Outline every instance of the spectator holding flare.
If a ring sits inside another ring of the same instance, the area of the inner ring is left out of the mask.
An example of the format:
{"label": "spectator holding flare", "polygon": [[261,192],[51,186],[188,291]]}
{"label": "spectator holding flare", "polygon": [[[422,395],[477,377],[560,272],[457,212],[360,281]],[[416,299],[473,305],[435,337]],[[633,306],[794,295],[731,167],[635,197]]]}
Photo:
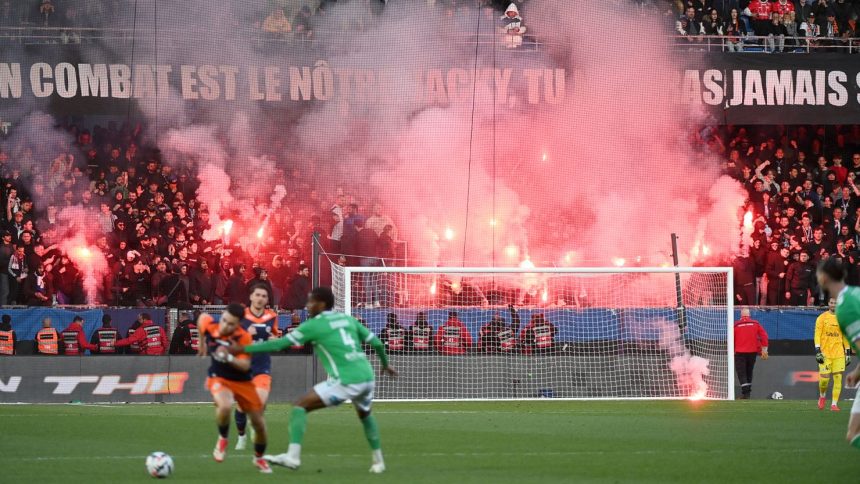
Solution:
{"label": "spectator holding flare", "polygon": [[750,399],[753,377],[753,372],[757,357],[760,353],[763,360],[768,359],[768,335],[758,321],[751,319],[749,308],[742,308],[741,313],[741,318],[735,322],[733,334],[735,355],[735,367],[741,386],[741,399]]}
{"label": "spectator holding flare", "polygon": [[827,311],[818,316],[815,326],[814,339],[816,354],[816,360],[819,365],[819,394],[818,407],[820,411],[825,408],[826,394],[831,374],[833,378],[833,384],[831,406],[831,411],[839,411],[838,402],[842,387],[842,374],[845,370],[846,366],[850,363],[851,353],[850,345],[843,335],[835,315],[836,301],[835,297],[830,297]]}
{"label": "spectator holding flare", "polygon": [[468,352],[469,348],[473,345],[473,340],[471,335],[464,323],[458,318],[458,313],[450,310],[447,321],[438,328],[434,340],[435,346],[442,355],[462,355]]}

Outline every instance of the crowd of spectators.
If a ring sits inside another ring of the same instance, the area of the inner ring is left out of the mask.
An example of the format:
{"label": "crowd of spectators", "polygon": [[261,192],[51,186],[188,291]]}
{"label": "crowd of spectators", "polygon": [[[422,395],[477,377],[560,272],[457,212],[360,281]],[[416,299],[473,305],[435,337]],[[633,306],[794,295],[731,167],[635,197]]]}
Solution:
{"label": "crowd of spectators", "polygon": [[[720,36],[720,47],[729,51],[743,51],[745,46],[757,45],[769,52],[820,50],[841,50],[854,52],[858,49],[845,49],[858,35],[857,19],[860,14],[860,3],[853,0],[631,0],[631,4],[664,11],[672,20],[672,33],[696,45],[702,43],[702,36]],[[62,29],[60,37],[63,43],[80,43],[83,29],[111,27],[120,29],[134,27],[134,13],[123,2],[99,0],[0,0],[0,27],[52,27]],[[254,31],[271,40],[314,40],[314,26],[338,0],[271,0],[262,10],[245,8],[231,13],[237,31]],[[441,8],[448,16],[455,16],[461,9],[476,6],[503,13],[499,28],[509,48],[521,45],[526,29],[521,13],[528,0],[420,0],[430,8]],[[378,13],[386,7],[387,0],[362,0],[369,10]]]}
{"label": "crowd of spectators", "polygon": [[[272,211],[265,238],[204,239],[203,234],[211,229],[209,209],[197,199],[197,165],[163,164],[156,146],[140,147],[140,127],[114,123],[88,130],[69,123],[62,126],[76,142],[47,163],[47,172],[33,173],[32,149],[0,145],[0,172],[2,187],[0,210],[5,216],[0,233],[0,304],[42,306],[85,303],[83,270],[63,248],[63,224],[58,217],[69,207],[82,207],[95,214],[86,231],[94,250],[99,250],[110,265],[94,302],[120,306],[165,306],[178,307],[246,301],[248,287],[261,282],[269,286],[274,307],[301,308],[310,286],[311,232],[320,232],[323,247],[336,262],[352,265],[397,264],[398,254],[397,224],[380,204],[367,204],[342,190],[320,195],[296,169],[279,175],[289,193],[280,208]],[[821,294],[815,286],[812,268],[823,256],[837,254],[850,262],[850,282],[860,282],[860,186],[860,125],[848,126],[771,126],[751,127],[725,126],[694,132],[702,148],[727,159],[722,169],[747,187],[753,220],[747,253],[735,262],[739,303],[779,305],[821,303]],[[391,305],[391,295],[364,285],[366,305]]]}
{"label": "crowd of spectators", "polygon": [[[674,23],[674,35],[685,37],[690,44],[701,44],[705,36],[719,36],[724,41],[721,45],[723,49],[732,52],[743,52],[745,45],[759,44],[768,52],[785,52],[814,50],[857,52],[854,42],[860,37],[857,20],[860,15],[860,3],[852,0],[679,0],[674,2],[674,9],[667,10],[668,15],[679,15]],[[749,36],[755,36],[755,40],[749,40]]]}
{"label": "crowd of spectators", "polygon": [[[254,237],[262,219],[243,220],[238,211],[232,237],[204,235],[212,229],[209,210],[197,197],[198,180],[196,164],[174,166],[161,162],[161,152],[154,146],[140,147],[140,128],[114,122],[88,130],[71,123],[61,126],[75,142],[45,160],[35,160],[32,146],[0,144],[1,211],[4,221],[0,230],[0,305],[42,306],[85,303],[84,269],[64,241],[78,234],[87,238],[92,251],[100,251],[109,266],[105,274],[98,274],[101,293],[90,296],[89,302],[121,306],[184,306],[246,302],[248,287],[261,282],[269,286],[272,305],[282,308],[302,308],[310,286],[311,241],[313,232],[320,232],[322,247],[334,254],[344,254],[341,261],[357,265],[395,257],[394,223],[379,204],[362,207],[354,197],[339,191],[323,201],[298,169],[278,170],[276,177],[290,192],[278,207],[272,207],[261,237]],[[69,233],[71,224],[62,218],[66,210],[82,210],[72,215],[91,217],[82,234]],[[249,204],[266,203],[270,193],[261,193]],[[221,213],[222,220],[233,215]]]}
{"label": "crowd of spectators", "polygon": [[810,126],[776,127],[722,127],[703,140],[711,150],[725,157],[724,171],[744,185],[749,194],[749,224],[746,229],[743,253],[734,261],[737,304],[798,305],[819,305],[825,302],[814,278],[815,266],[822,258],[833,255],[843,258],[849,265],[849,284],[860,283],[860,186],[860,125],[819,127]]}
{"label": "crowd of spectators", "polygon": [[[0,0],[0,28],[6,27],[25,28],[24,30],[12,30],[7,37],[33,43],[50,43],[77,44],[87,40],[101,41],[107,33],[124,39],[120,31],[153,28],[155,26],[138,26],[134,16],[141,15],[148,19],[157,14],[155,10],[146,8],[133,9],[123,2],[104,0]],[[269,0],[251,8],[241,2],[223,5],[221,17],[230,24],[230,32],[271,41],[315,40],[314,30],[339,0]],[[496,12],[502,15],[498,28],[509,47],[518,47],[526,30],[518,11],[529,0],[417,0],[428,8],[437,9],[450,18],[477,6],[483,9],[490,17]],[[388,0],[354,0],[352,5],[361,4],[371,13],[381,14]],[[33,32],[30,38],[26,28],[51,28],[50,32]],[[354,29],[353,20],[345,20],[342,29]],[[512,8],[516,14],[502,14]],[[162,25],[161,30],[171,27]]]}

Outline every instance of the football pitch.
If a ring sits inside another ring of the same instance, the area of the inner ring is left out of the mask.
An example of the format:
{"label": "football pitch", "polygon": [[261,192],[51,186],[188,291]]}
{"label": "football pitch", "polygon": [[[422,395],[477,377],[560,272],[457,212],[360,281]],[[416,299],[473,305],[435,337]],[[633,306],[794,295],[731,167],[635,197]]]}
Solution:
{"label": "football pitch", "polygon": [[[818,411],[813,401],[661,402],[541,402],[381,403],[375,404],[388,470],[384,475],[368,475],[370,457],[359,422],[350,406],[310,413],[301,470],[296,471],[275,467],[273,475],[260,475],[251,464],[252,451],[232,451],[236,430],[231,428],[231,450],[225,463],[215,464],[210,454],[216,438],[211,406],[174,404],[93,406],[87,405],[0,405],[0,468],[3,482],[153,482],[143,467],[147,453],[161,450],[173,456],[175,467],[172,482],[240,482],[289,481],[306,483],[361,482],[388,483],[659,482],[860,482],[860,452],[843,442],[850,402],[842,402],[843,412]],[[286,450],[289,405],[270,405],[266,413],[270,433],[269,452],[278,453]]]}

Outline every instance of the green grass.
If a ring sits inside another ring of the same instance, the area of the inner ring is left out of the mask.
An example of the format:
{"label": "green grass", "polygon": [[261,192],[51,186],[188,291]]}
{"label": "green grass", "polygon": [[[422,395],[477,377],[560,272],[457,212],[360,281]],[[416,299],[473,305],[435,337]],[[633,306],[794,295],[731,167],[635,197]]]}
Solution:
{"label": "green grass", "polygon": [[[251,451],[231,451],[225,464],[213,463],[210,453],[216,437],[210,405],[0,406],[0,468],[3,482],[153,482],[144,472],[144,457],[156,449],[172,454],[176,465],[173,482],[259,482],[281,480],[306,483],[367,482],[381,483],[626,482],[857,482],[860,475],[860,452],[848,446],[843,440],[850,402],[843,402],[843,412],[818,411],[811,401],[743,401],[735,402],[508,402],[375,404],[389,472],[378,476],[367,474],[370,459],[360,426],[350,406],[311,413],[300,471],[276,468],[273,476],[259,475],[250,463]],[[267,412],[271,452],[286,451],[288,406],[271,404]]]}

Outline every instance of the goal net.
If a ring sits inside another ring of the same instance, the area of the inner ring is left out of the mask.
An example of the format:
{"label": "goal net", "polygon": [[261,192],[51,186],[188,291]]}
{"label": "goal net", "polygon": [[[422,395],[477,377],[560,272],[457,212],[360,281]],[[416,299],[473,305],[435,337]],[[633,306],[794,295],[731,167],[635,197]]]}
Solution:
{"label": "goal net", "polygon": [[731,268],[566,268],[562,269],[351,267],[332,265],[336,309],[357,317],[384,341],[400,377],[377,381],[377,399],[391,400],[531,399],[536,398],[592,399],[734,399],[731,327],[733,321]]}

